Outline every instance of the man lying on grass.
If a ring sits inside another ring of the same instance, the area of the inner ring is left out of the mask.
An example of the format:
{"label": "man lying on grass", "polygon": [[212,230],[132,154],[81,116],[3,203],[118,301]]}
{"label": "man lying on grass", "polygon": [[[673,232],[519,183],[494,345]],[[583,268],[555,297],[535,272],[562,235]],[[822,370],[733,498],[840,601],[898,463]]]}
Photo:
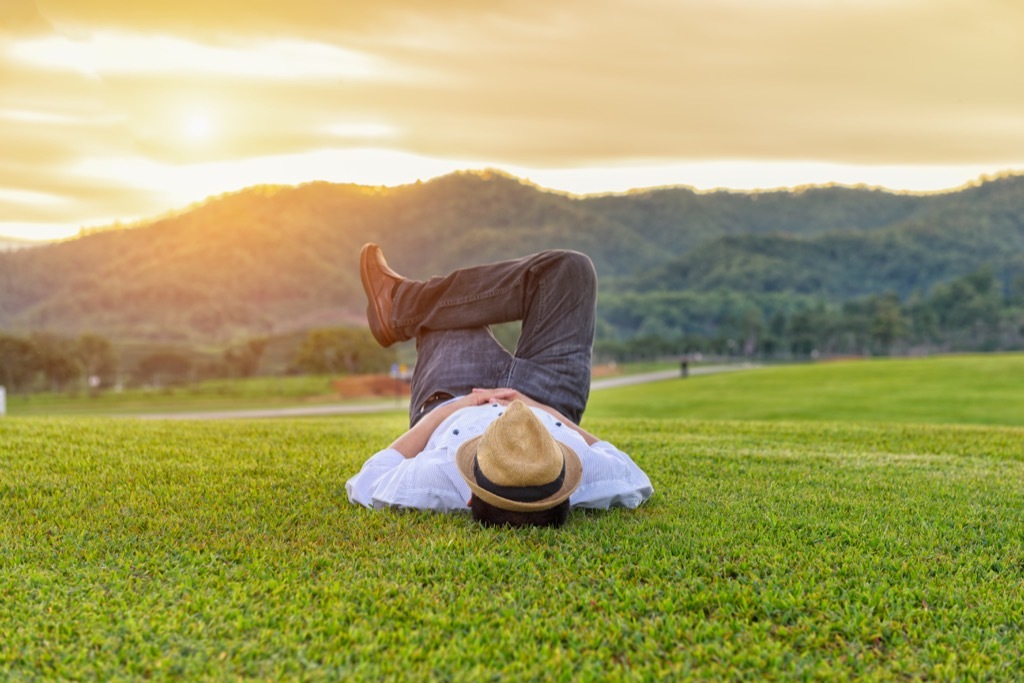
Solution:
{"label": "man lying on grass", "polygon": [[[562,526],[571,507],[608,508],[614,506],[637,507],[654,492],[648,477],[626,454],[578,426],[589,395],[597,284],[593,266],[588,256],[572,251],[547,251],[518,259],[457,270],[445,276],[422,281],[407,280],[389,268],[378,245],[366,244],[360,258],[362,282],[369,301],[367,315],[372,334],[383,347],[415,337],[418,356],[411,384],[410,429],[385,449],[372,456],[346,486],[350,501],[372,508],[401,507],[445,512],[471,510],[474,518],[487,525],[532,526]],[[522,332],[512,355],[491,334],[489,325],[522,320]]]}

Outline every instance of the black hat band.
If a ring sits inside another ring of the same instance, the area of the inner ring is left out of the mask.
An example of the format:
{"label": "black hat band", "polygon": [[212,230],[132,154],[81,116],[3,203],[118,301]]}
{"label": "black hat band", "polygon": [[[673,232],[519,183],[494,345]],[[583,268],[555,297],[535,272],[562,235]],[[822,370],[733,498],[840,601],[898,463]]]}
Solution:
{"label": "black hat band", "polygon": [[513,486],[505,486],[494,483],[483,474],[478,463],[478,459],[474,456],[474,474],[478,485],[489,492],[506,499],[521,502],[535,502],[550,497],[561,489],[566,471],[564,457],[560,474],[552,481],[545,484],[519,487]]}

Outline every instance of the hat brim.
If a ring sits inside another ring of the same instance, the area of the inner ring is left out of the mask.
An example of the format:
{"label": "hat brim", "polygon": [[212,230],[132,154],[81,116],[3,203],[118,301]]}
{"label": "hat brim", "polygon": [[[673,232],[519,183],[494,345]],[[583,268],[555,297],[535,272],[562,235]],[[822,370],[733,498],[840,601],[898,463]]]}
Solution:
{"label": "hat brim", "polygon": [[561,488],[550,496],[540,500],[528,502],[517,501],[505,498],[483,488],[477,482],[473,467],[482,435],[464,442],[456,452],[456,465],[460,473],[475,496],[487,503],[502,510],[527,512],[542,511],[555,507],[569,498],[579,485],[582,477],[582,464],[578,455],[566,445],[555,440],[563,455],[565,464],[565,474]]}

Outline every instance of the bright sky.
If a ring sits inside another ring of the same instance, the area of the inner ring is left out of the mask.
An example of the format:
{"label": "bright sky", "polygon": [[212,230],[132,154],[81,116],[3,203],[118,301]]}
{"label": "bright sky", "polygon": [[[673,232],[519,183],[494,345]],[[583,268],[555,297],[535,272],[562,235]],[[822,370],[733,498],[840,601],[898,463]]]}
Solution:
{"label": "bright sky", "polygon": [[952,188],[985,175],[1024,170],[1024,3],[1019,0],[357,0],[151,0],[0,0],[0,235],[50,239],[77,233],[80,228],[152,217],[222,192],[262,183],[298,183],[315,180],[394,186],[463,169],[498,168],[548,188],[583,194],[664,185],[745,189],[837,182],[919,191]]}

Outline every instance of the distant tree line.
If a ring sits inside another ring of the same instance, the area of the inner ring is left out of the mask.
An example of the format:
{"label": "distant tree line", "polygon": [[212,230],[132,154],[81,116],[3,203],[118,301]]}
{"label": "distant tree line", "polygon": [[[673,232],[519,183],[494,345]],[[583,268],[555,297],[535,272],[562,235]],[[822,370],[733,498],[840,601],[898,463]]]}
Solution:
{"label": "distant tree line", "polygon": [[0,334],[0,384],[12,391],[25,391],[39,387],[57,391],[65,389],[70,383],[83,377],[95,388],[113,383],[119,370],[112,344],[106,338],[91,334],[84,334],[74,340],[46,333],[37,332],[25,337]]}
{"label": "distant tree line", "polygon": [[[169,347],[150,349],[123,363],[122,356],[109,339],[92,333],[72,338],[36,331],[24,337],[0,333],[0,385],[12,392],[25,393],[35,391],[76,391],[84,387],[92,394],[117,386],[170,387],[207,379],[252,377],[261,374],[263,357],[271,340],[265,337],[254,338],[225,350],[216,358],[205,356],[188,347]],[[285,371],[290,374],[354,374],[386,371],[395,360],[394,352],[380,348],[366,329],[312,329],[292,355]]]}
{"label": "distant tree line", "polygon": [[622,361],[699,352],[713,355],[776,358],[787,357],[802,358],[820,355],[886,355],[934,352],[1024,350],[1024,275],[1007,282],[997,277],[989,266],[933,288],[927,296],[913,295],[902,298],[892,291],[838,302],[793,293],[751,294],[725,290],[710,292],[632,292],[604,295],[600,302],[597,353],[606,358]]}
{"label": "distant tree line", "polygon": [[[1024,275],[1010,280],[999,277],[991,267],[984,267],[962,277],[933,287],[927,295],[887,292],[836,302],[797,293],[759,293],[723,290],[709,292],[605,290],[599,298],[596,354],[601,360],[631,361],[699,353],[718,356],[776,359],[845,355],[893,355],[962,351],[1024,350]],[[118,385],[166,387],[205,379],[248,377],[266,373],[264,357],[273,339],[259,336],[210,357],[187,347],[154,348],[126,359],[108,339],[92,333],[69,339],[44,332],[22,337],[0,334],[0,384],[15,392],[87,388],[94,392]],[[395,351],[380,348],[366,329],[328,328],[311,330],[287,349],[285,372],[293,374],[354,374],[386,371],[396,360]],[[499,328],[502,340],[517,330]]]}

